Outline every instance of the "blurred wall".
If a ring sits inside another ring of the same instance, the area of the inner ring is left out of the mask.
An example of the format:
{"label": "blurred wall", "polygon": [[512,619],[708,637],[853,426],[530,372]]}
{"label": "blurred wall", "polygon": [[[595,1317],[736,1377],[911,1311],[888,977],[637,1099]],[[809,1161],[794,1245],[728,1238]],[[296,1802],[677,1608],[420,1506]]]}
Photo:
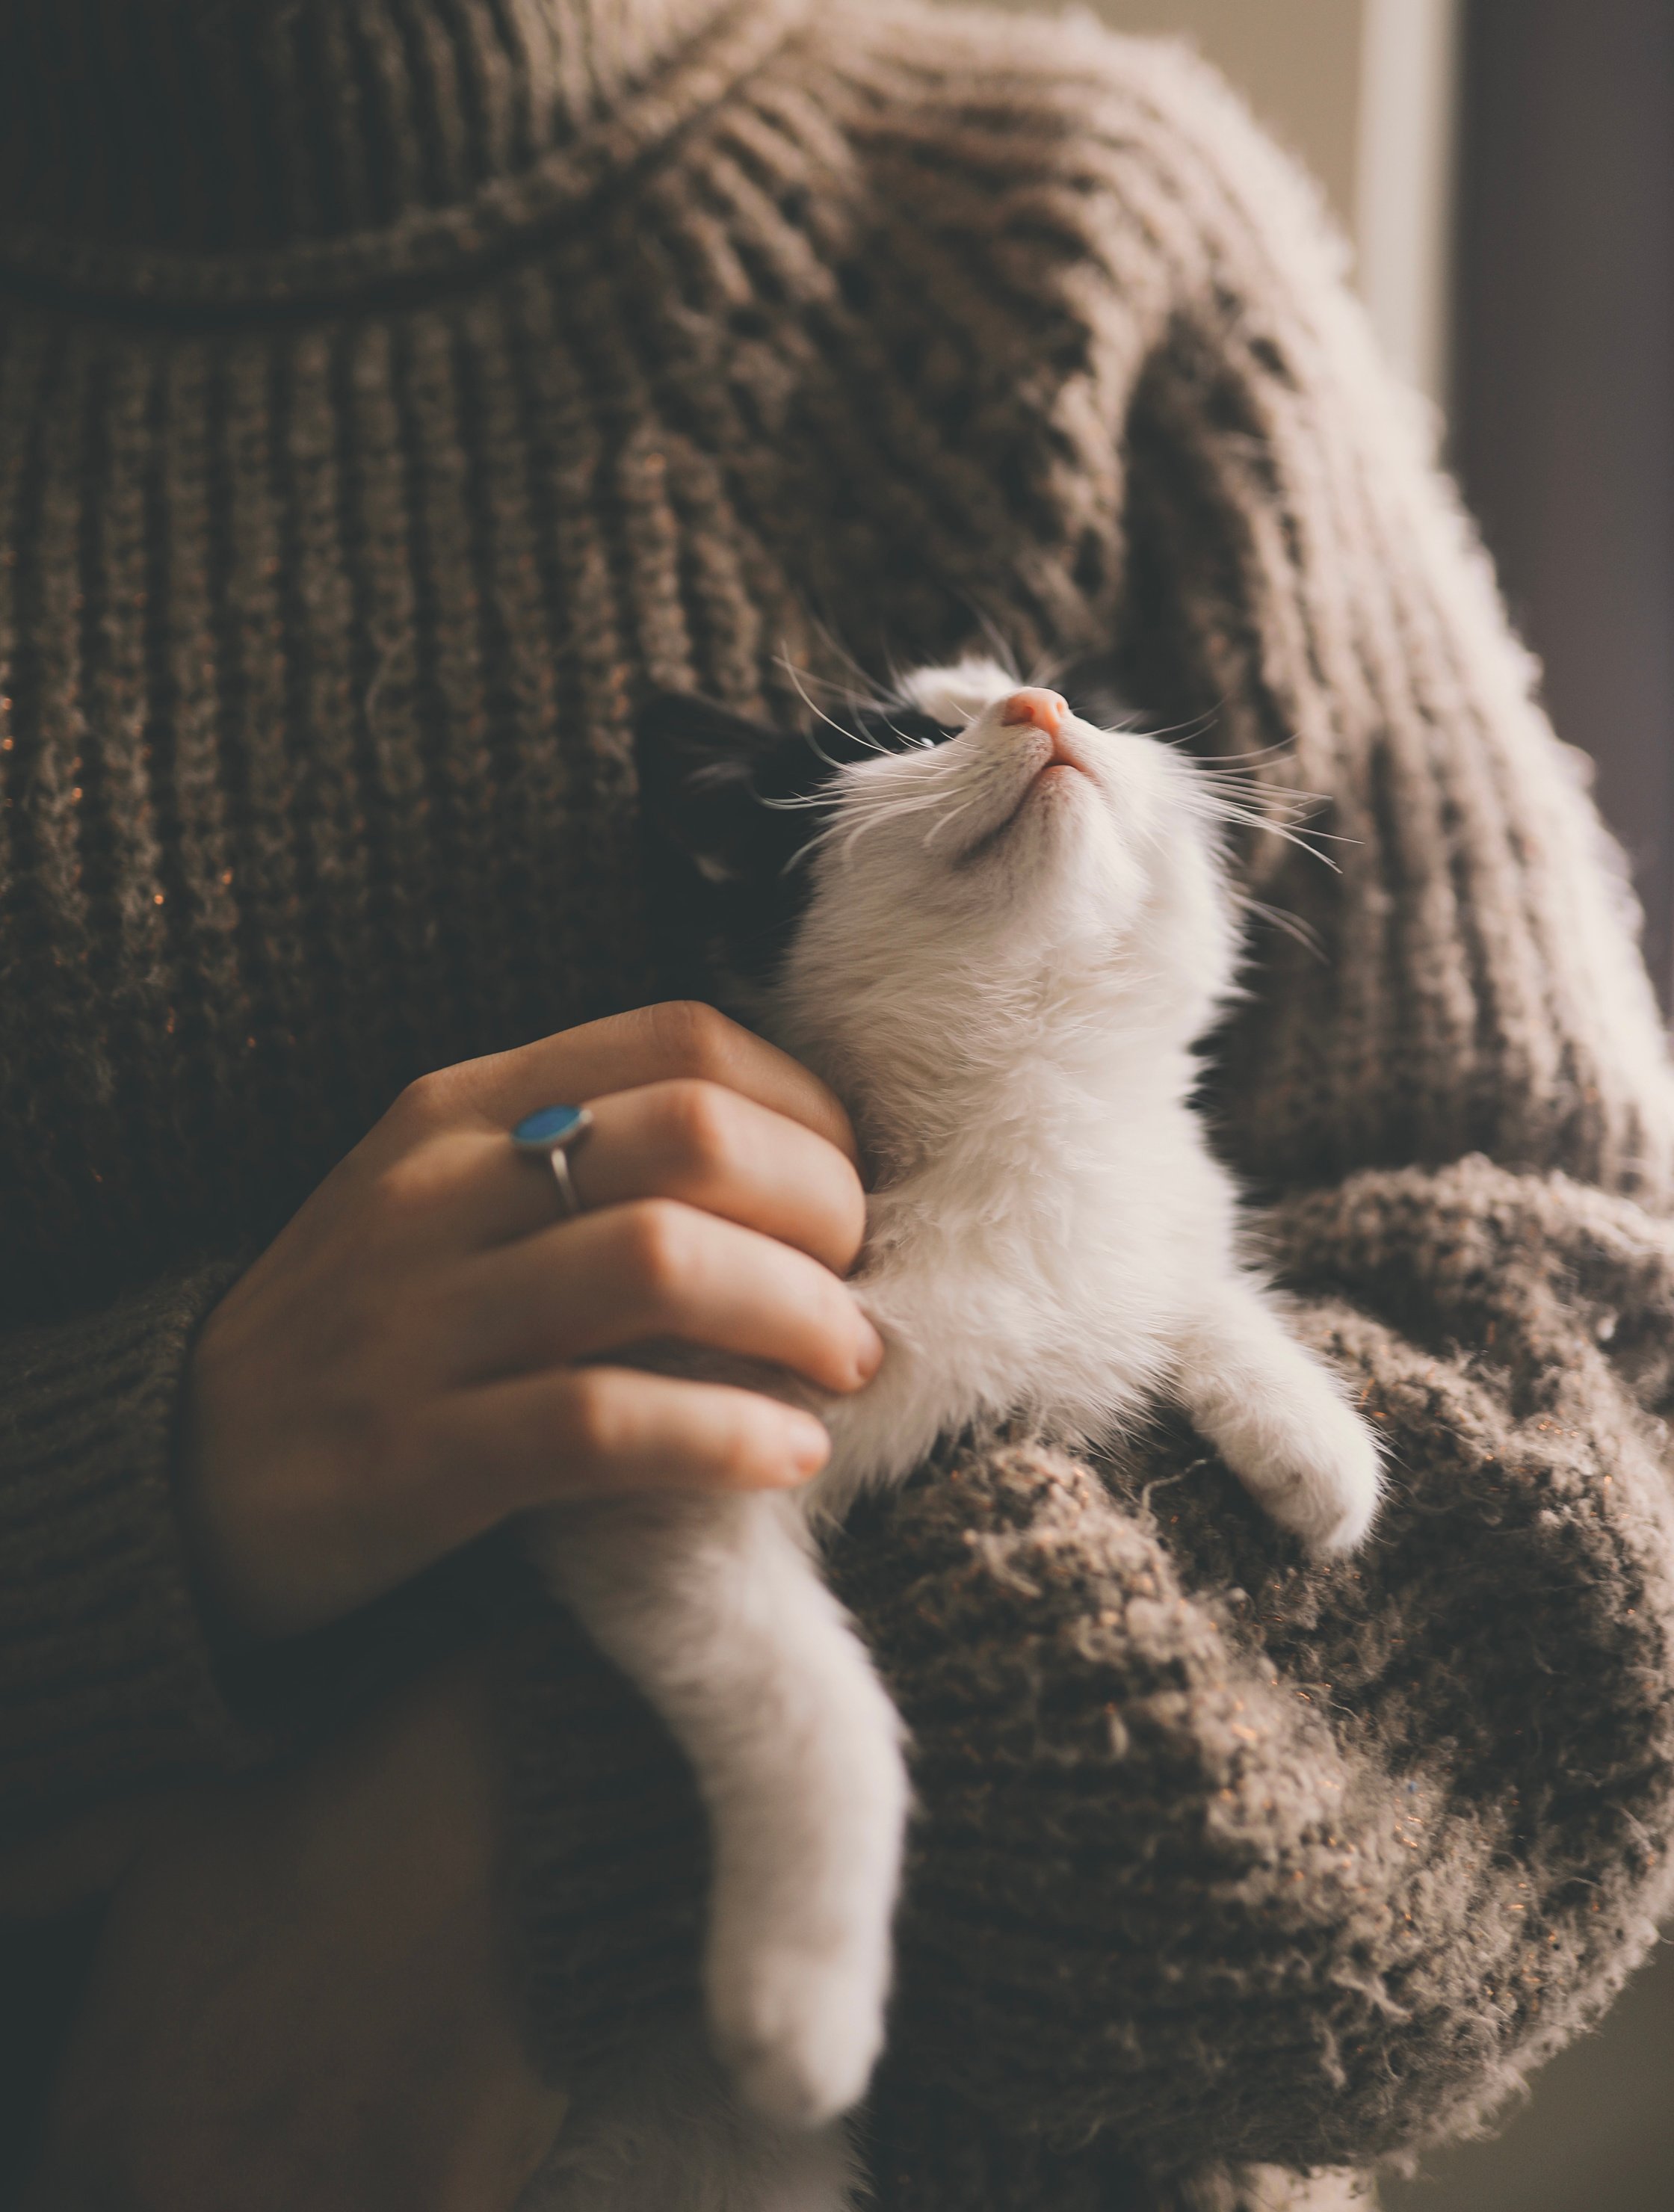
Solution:
{"label": "blurred wall", "polygon": [[1187,36],[1240,88],[1273,132],[1302,158],[1322,184],[1344,228],[1354,229],[1356,210],[1361,65],[1367,11],[1361,0],[1096,0],[1096,11],[1119,30]]}
{"label": "blurred wall", "polygon": [[1452,459],[1495,558],[1513,613],[1543,662],[1546,701],[1560,732],[1595,757],[1599,803],[1627,848],[1646,913],[1646,952],[1667,1005],[1674,1005],[1674,5],[1658,0],[1470,0],[1462,111],[1467,118],[1454,308],[1458,368],[1452,391]]}
{"label": "blurred wall", "polygon": [[1389,358],[1405,376],[1439,403],[1446,392],[1459,24],[1459,0],[1099,0],[1099,13],[1118,29],[1187,37],[1239,86],[1269,129],[1312,170],[1355,253],[1355,278]]}

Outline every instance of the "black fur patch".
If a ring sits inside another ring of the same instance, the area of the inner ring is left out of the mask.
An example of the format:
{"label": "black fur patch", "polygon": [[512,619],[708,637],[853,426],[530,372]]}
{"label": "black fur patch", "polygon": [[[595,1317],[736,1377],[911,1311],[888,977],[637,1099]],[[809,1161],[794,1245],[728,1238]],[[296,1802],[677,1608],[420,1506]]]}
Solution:
{"label": "black fur patch", "polygon": [[677,968],[687,967],[696,949],[707,964],[758,985],[772,979],[806,906],[810,878],[803,856],[830,818],[820,796],[843,767],[880,753],[940,743],[954,732],[912,708],[870,706],[841,711],[804,732],[790,732],[742,717],[708,700],[691,695],[660,694],[636,717],[636,734],[654,915]]}

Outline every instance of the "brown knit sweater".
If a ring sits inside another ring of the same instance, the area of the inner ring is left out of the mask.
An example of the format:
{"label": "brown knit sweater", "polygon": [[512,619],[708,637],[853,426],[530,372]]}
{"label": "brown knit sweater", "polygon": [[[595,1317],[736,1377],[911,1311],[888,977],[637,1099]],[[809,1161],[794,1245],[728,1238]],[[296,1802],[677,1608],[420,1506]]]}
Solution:
{"label": "brown knit sweater", "polygon": [[[1674,1580],[1662,1414],[1674,1401],[1674,1093],[1614,871],[1415,416],[1379,372],[1308,194],[1215,82],[1183,56],[1073,25],[821,0],[0,0],[0,1823],[15,1840],[141,1785],[259,1758],[330,1658],[277,1654],[261,1696],[228,1678],[184,1567],[171,1497],[170,1431],[193,1328],[237,1271],[413,1074],[656,994],[636,840],[630,717],[653,684],[792,713],[781,654],[815,672],[944,654],[986,626],[1021,658],[1114,653],[1129,696],[1274,781],[1327,795],[1337,873],[1270,839],[1245,856],[1255,895],[1311,924],[1318,951],[1266,927],[1214,1077],[1224,1147],[1259,1189],[1305,1333],[1343,1361],[1388,1438],[1394,1484],[1375,1544],[1346,1566],[1309,1568],[1178,1425],[1097,1471],[1029,1438],[959,1452],[852,1528],[835,1563],[912,1726],[920,1800],[893,2036],[871,2124],[885,2212],[1062,2212],[1278,2203],[1283,2169],[1368,2162],[1471,2114],[1596,2014],[1650,1940],[1674,1806]],[[679,1768],[648,1716],[561,1624],[536,1621],[506,1646],[518,1724],[522,1933],[536,2031],[571,2068],[690,1984],[703,1841]]]}

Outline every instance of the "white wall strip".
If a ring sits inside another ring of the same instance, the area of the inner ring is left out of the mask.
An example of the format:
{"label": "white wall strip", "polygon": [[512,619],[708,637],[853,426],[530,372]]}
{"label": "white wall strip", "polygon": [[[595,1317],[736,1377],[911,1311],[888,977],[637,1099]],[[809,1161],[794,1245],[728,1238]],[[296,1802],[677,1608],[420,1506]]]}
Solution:
{"label": "white wall strip", "polygon": [[1399,372],[1439,403],[1446,400],[1447,381],[1451,221],[1457,125],[1459,35],[1459,0],[1365,0],[1355,215],[1360,288],[1387,354]]}

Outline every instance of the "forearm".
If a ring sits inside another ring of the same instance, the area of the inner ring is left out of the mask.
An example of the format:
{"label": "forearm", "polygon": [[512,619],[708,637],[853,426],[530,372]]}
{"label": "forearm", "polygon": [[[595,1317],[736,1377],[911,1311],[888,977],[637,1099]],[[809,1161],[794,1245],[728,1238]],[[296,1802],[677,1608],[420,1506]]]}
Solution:
{"label": "forearm", "polygon": [[167,1784],[249,1757],[259,1739],[228,1703],[194,1584],[173,1494],[173,1457],[183,1373],[196,1330],[235,1271],[209,1265],[137,1292],[102,1314],[11,1336],[0,1343],[0,1833],[10,1845],[113,1794]]}
{"label": "forearm", "polygon": [[221,2212],[229,2203],[308,2206],[311,2212],[498,2212],[511,2206],[561,2124],[565,2096],[531,2072],[508,1999],[496,1877],[500,1829],[496,1769],[478,1659],[444,1663],[298,1760],[197,1796],[131,1871],[107,1913],[90,1987],[59,2076],[31,2206],[167,2203],[173,2212]]}
{"label": "forearm", "polygon": [[1296,1326],[1342,1368],[1386,1444],[1390,1488],[1376,1534],[1355,1560],[1321,1570],[1284,1543],[1178,1418],[1093,1467],[1032,1441],[965,1450],[855,1526],[834,1565],[911,1730],[919,1819],[899,1929],[900,1977],[877,2109],[909,2172],[934,2158],[931,2119],[963,2141],[1102,2136],[1157,2173],[1208,2159],[1353,2163],[1403,2147],[1496,2098],[1605,2002],[1650,1942],[1670,1890],[1659,1844],[1674,1814],[1665,1656],[1674,1629],[1674,1527],[1660,1416],[1674,1372],[1674,1242],[1631,1202],[1473,1160],[1447,1170],[1371,1173],[1291,1202],[1269,1222],[1271,1252],[1300,1297]]}

